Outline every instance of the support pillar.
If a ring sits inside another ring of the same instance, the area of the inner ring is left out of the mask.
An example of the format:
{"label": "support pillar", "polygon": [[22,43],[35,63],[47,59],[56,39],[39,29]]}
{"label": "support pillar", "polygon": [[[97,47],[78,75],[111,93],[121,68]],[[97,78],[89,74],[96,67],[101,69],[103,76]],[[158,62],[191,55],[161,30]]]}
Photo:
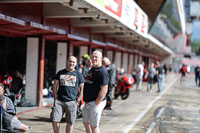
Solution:
{"label": "support pillar", "polygon": [[43,93],[44,81],[44,74],[45,58],[45,40],[43,36],[42,37],[40,41],[40,50],[39,65],[39,70],[38,85],[38,91],[37,95],[38,93],[37,97],[38,95],[37,99],[37,103],[39,106],[40,108],[42,105],[43,95],[42,91]]}
{"label": "support pillar", "polygon": [[67,42],[58,42],[57,45],[57,53],[56,68],[56,72],[57,72],[62,69],[66,68],[66,62],[68,53],[67,55],[67,49],[68,45]]}
{"label": "support pillar", "polygon": [[37,100],[38,76],[38,64],[39,48],[39,38],[33,37],[28,37],[27,40],[27,49],[26,70],[26,84],[25,89],[26,87],[25,95],[25,99],[31,101],[32,104],[35,105],[37,104]]}

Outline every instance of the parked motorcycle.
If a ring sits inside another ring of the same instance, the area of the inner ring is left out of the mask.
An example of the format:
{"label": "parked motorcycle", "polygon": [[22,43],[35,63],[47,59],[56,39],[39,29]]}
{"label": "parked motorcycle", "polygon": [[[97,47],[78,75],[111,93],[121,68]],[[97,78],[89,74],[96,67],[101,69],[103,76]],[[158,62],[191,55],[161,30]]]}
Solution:
{"label": "parked motorcycle", "polygon": [[7,73],[5,74],[0,76],[0,81],[4,86],[5,93],[9,96],[10,95],[10,91],[12,80],[13,80],[11,76]]}
{"label": "parked motorcycle", "polygon": [[120,96],[121,96],[122,101],[123,100],[127,99],[130,93],[130,89],[134,82],[134,77],[133,79],[132,75],[128,74],[124,74],[122,75],[118,75],[117,78],[117,86],[115,87],[114,94],[114,98],[117,99],[119,95]]}
{"label": "parked motorcycle", "polygon": [[0,75],[0,81],[4,86],[5,91],[5,95],[7,95],[12,101],[15,106],[15,107],[24,100],[25,96],[25,86],[24,84],[16,86],[17,82],[16,84],[16,78],[14,77],[12,77],[7,73],[3,75]]}

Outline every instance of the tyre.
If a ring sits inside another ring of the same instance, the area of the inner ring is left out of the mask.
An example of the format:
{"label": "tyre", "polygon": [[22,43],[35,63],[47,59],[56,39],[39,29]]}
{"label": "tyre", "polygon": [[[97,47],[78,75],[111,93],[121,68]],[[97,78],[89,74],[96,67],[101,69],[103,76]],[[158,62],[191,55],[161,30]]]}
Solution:
{"label": "tyre", "polygon": [[119,95],[117,91],[117,87],[115,87],[114,94],[114,98],[117,99]]}
{"label": "tyre", "polygon": [[121,99],[123,100],[127,99],[130,93],[130,91],[128,87],[125,93],[124,91],[121,95]]}

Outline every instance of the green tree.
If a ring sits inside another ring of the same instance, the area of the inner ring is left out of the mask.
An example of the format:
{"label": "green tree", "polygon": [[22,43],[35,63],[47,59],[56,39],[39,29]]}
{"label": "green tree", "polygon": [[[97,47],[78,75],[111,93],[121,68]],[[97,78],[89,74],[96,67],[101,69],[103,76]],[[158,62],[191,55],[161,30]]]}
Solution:
{"label": "green tree", "polygon": [[194,41],[193,39],[191,43],[192,51],[193,52],[197,54],[200,54],[200,40],[196,39],[194,39]]}

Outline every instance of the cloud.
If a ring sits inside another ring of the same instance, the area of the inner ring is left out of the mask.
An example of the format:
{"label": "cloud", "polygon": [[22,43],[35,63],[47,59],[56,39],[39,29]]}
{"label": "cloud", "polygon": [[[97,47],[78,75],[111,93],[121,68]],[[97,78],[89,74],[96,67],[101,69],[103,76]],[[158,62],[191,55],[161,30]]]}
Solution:
{"label": "cloud", "polygon": [[200,3],[196,1],[192,2],[191,0],[190,13],[190,15],[193,16],[200,16]]}

